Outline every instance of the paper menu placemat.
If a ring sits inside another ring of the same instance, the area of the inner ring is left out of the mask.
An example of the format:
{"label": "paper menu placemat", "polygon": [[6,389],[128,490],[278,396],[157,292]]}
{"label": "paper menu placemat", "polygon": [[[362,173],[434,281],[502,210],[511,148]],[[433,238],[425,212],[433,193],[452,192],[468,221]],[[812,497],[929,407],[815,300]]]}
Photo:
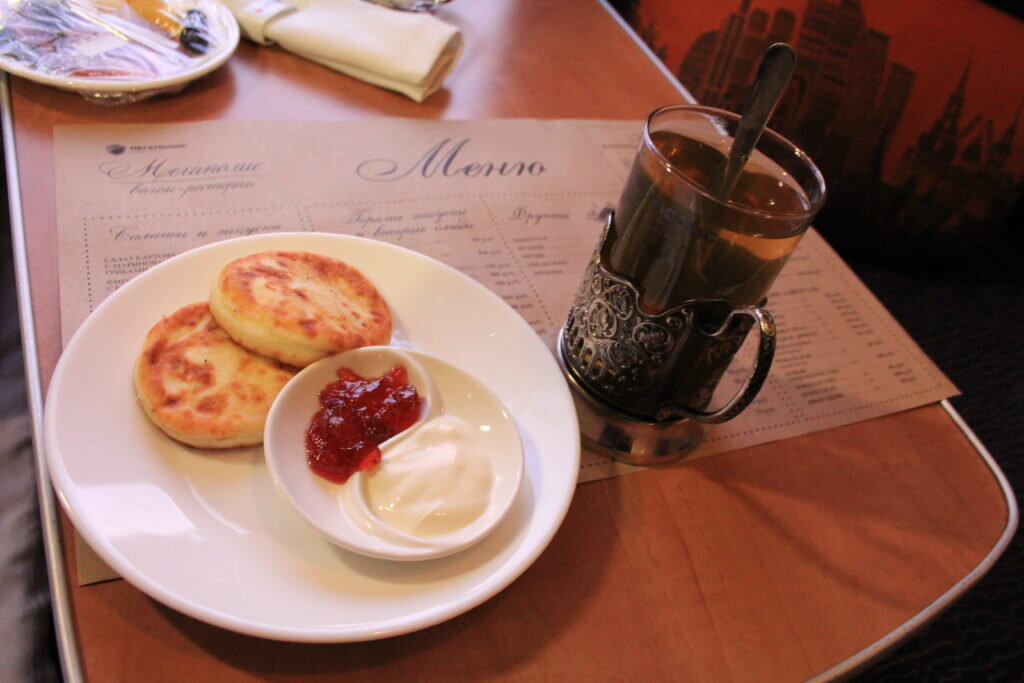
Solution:
{"label": "paper menu placemat", "polygon": [[[335,122],[207,122],[161,125],[73,126],[54,128],[62,329],[65,341],[104,298],[136,274],[182,251],[218,240],[267,232],[319,231],[371,237],[410,248],[447,263],[488,286],[520,313],[552,348],[603,226],[601,212],[616,204],[642,128],[639,121],[545,120],[438,121],[372,119]],[[780,328],[779,348],[770,378],[755,403],[738,419],[712,429],[696,455],[714,453],[837,426],[940,400],[957,391],[814,231],[807,234],[768,297]],[[635,470],[584,452],[580,482]],[[723,390],[742,380],[742,367],[729,372]]]}

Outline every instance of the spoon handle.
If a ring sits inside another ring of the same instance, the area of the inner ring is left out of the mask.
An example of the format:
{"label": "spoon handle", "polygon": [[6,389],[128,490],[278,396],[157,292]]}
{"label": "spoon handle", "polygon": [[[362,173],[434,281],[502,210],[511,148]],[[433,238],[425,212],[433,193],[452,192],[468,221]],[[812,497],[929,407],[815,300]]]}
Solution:
{"label": "spoon handle", "polygon": [[717,189],[715,195],[727,201],[734,189],[744,166],[747,162],[792,75],[797,55],[792,47],[785,43],[775,43],[768,48],[763,56],[743,107],[741,120],[739,124],[726,162],[718,175],[717,182],[711,186]]}

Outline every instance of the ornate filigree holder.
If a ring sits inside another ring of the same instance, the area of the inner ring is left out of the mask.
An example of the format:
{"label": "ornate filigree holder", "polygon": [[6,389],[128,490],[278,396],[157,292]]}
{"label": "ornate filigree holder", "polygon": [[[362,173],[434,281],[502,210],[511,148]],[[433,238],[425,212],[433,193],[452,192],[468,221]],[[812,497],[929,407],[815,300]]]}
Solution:
{"label": "ornate filigree holder", "polygon": [[[690,301],[653,316],[639,309],[639,293],[631,282],[605,269],[601,262],[601,249],[615,218],[610,213],[603,237],[595,250],[559,338],[557,356],[574,394],[584,445],[605,457],[638,465],[654,465],[679,459],[702,441],[705,423],[718,423],[732,419],[749,405],[766,379],[775,350],[775,325],[769,313],[761,307],[732,307],[721,301]],[[760,336],[758,350],[752,367],[740,391],[719,410],[704,411],[719,380],[753,324],[757,324]],[[682,405],[673,399],[683,344],[700,341],[699,381],[689,388],[691,405]]]}
{"label": "ornate filigree holder", "polygon": [[571,386],[578,417],[583,445],[597,453],[611,459],[644,466],[661,464],[677,460],[698,445],[703,439],[704,427],[701,422],[686,418],[663,423],[645,421],[629,417],[593,395],[577,381],[575,375],[568,369],[561,343],[558,347],[558,359]]}

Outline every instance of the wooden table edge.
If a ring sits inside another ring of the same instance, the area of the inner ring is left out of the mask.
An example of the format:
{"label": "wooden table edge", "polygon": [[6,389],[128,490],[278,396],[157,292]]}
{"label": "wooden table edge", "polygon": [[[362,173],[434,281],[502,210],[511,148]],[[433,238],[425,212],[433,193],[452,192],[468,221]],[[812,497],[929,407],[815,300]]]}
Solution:
{"label": "wooden table edge", "polygon": [[948,400],[943,400],[940,404],[958,429],[963,433],[996,481],[1002,494],[1007,511],[1006,523],[999,537],[989,551],[976,566],[961,579],[915,615],[873,643],[839,663],[809,679],[807,683],[815,683],[847,679],[861,671],[895,649],[926,625],[935,619],[973,587],[994,565],[1005,551],[1016,532],[1019,522],[1019,510],[1015,495],[1005,475],[985,446]]}

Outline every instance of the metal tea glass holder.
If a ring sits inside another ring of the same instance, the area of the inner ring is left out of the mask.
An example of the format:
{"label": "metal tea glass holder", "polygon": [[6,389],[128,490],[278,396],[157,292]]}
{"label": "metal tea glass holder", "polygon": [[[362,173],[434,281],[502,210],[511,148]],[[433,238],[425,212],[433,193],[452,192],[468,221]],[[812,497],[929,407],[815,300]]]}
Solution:
{"label": "metal tea glass holder", "polygon": [[[680,459],[703,440],[705,424],[722,423],[740,414],[756,396],[768,375],[775,349],[776,331],[772,316],[761,306],[730,307],[726,302],[693,300],[653,315],[640,308],[640,294],[632,282],[606,269],[601,260],[602,247],[614,225],[614,212],[609,212],[604,232],[588,266],[557,343],[558,360],[572,388],[584,446],[608,458],[636,465],[656,465]],[[707,338],[709,352],[703,357],[705,381],[698,387],[695,407],[662,398],[671,392],[679,349],[693,334]],[[751,368],[738,392],[718,410],[704,410],[718,381],[754,324],[759,330],[758,349]]]}

